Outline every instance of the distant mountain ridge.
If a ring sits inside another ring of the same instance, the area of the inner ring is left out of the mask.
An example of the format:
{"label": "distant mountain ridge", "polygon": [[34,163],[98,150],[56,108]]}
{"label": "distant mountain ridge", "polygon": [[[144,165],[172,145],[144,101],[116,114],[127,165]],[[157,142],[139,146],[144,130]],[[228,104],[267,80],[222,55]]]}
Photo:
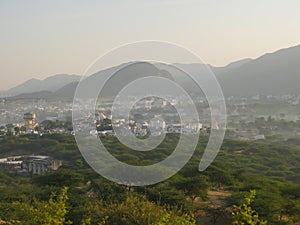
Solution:
{"label": "distant mountain ridge", "polygon": [[228,71],[236,69],[253,60],[254,59],[246,58],[244,59],[243,59],[236,61],[230,63],[225,66],[221,67],[218,67],[210,66],[213,72],[218,75],[224,73],[226,71]]}
{"label": "distant mountain ridge", "polygon": [[58,75],[51,76],[42,80],[35,79],[35,78],[28,80],[27,81],[8,90],[2,92],[2,95],[14,96],[22,94],[26,94],[30,93],[46,91],[49,92],[54,92],[58,90],[64,86],[70,83],[77,82],[79,81],[81,77],[77,75],[60,74],[56,74]]}
{"label": "distant mountain ridge", "polygon": [[272,53],[268,53],[258,58],[245,63],[237,68],[230,70],[226,70],[216,76],[226,96],[251,96],[259,94],[260,95],[282,95],[289,94],[300,95],[300,90],[299,86],[300,82],[300,44],[298,46],[282,49]]}
{"label": "distant mountain ridge", "polygon": [[[216,67],[204,64],[174,64],[186,70],[187,72],[192,71],[194,74],[204,69],[208,68],[215,73],[225,96],[231,96],[242,97],[253,96],[258,94],[263,95],[280,95],[291,94],[300,95],[300,45],[265,54],[255,59],[251,59],[247,58],[233,62],[223,67]],[[43,80],[32,79],[7,91],[12,95],[18,95],[14,98],[73,98],[77,85],[81,77],[76,75],[68,75],[63,74],[50,77]],[[87,78],[88,82],[84,81],[87,85],[91,85],[87,90],[96,88],[102,76],[107,76],[113,73],[126,64],[123,64],[100,71]],[[198,75],[201,76],[201,71]]]}

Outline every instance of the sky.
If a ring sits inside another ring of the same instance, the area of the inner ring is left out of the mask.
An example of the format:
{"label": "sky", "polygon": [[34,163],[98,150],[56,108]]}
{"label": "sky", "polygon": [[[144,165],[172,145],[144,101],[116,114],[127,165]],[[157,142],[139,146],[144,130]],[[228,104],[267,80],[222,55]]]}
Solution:
{"label": "sky", "polygon": [[255,58],[269,52],[300,44],[300,1],[296,0],[225,0],[112,0],[108,1],[100,0],[50,0],[46,1],[32,0],[0,0],[0,71],[1,77],[0,90],[8,89],[32,78],[43,79],[51,75],[63,73],[81,75],[96,58],[112,49],[130,42],[146,40],[158,40],[170,42],[181,45],[194,52],[206,63],[216,66],[223,66],[233,61],[245,58]]}

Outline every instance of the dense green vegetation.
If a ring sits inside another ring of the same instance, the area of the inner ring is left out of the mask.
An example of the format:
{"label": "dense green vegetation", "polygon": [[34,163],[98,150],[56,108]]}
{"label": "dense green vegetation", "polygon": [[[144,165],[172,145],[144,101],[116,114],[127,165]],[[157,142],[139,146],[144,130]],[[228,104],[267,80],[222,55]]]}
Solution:
{"label": "dense green vegetation", "polygon": [[[241,141],[225,140],[221,150],[212,165],[203,173],[198,172],[198,165],[207,142],[207,137],[201,137],[195,153],[191,160],[180,172],[164,182],[155,185],[144,187],[134,187],[119,185],[109,181],[94,172],[85,162],[78,150],[73,136],[67,136],[56,134],[50,134],[40,137],[29,135],[14,137],[6,136],[0,142],[0,157],[23,154],[40,154],[49,155],[64,161],[64,165],[58,170],[42,175],[23,177],[7,171],[0,172],[0,217],[4,224],[40,224],[187,224],[196,224],[204,217],[211,218],[209,224],[262,224],[267,220],[267,224],[294,224],[300,220],[300,139],[295,138],[286,140],[276,137],[270,137],[265,140],[253,141]],[[119,143],[115,137],[106,137],[102,138],[105,145],[118,159],[132,164],[141,165],[151,164],[162,159],[171,153],[176,144],[177,136],[173,134],[167,136],[165,141],[151,154],[143,152],[131,151]],[[216,191],[229,193],[225,200],[221,203],[210,202],[210,191]],[[249,211],[252,223],[242,223],[246,219],[242,216]],[[252,190],[255,190],[255,198]]]}

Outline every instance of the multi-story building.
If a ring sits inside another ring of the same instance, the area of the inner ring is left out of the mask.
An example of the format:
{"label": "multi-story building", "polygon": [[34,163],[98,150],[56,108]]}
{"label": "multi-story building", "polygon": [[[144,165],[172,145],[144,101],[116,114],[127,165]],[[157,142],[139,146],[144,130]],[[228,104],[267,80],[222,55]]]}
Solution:
{"label": "multi-story building", "polygon": [[17,156],[9,157],[2,159],[0,159],[0,169],[5,169],[9,171],[20,173],[39,174],[41,174],[55,170],[56,170],[62,165],[62,161],[60,160],[53,159],[52,157],[48,156],[40,156],[31,155],[27,156]]}

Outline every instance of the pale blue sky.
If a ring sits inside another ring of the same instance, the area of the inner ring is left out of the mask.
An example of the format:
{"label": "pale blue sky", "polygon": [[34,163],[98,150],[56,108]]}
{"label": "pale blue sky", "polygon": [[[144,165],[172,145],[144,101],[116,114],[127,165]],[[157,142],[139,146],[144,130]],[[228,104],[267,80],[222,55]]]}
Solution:
{"label": "pale blue sky", "polygon": [[32,0],[0,0],[0,68],[1,78],[0,89],[7,89],[33,77],[41,79],[57,73],[69,73],[82,74],[89,64],[96,58],[109,50],[125,43],[143,40],[159,40],[171,42],[184,46],[198,54],[204,62],[219,66],[227,64],[235,60],[248,57],[257,57],[267,52],[272,52],[278,49],[300,44],[300,0],[259,0],[253,1],[237,0],[122,0],[103,1],[99,0],[82,1],[74,0],[50,0],[46,1]]}

